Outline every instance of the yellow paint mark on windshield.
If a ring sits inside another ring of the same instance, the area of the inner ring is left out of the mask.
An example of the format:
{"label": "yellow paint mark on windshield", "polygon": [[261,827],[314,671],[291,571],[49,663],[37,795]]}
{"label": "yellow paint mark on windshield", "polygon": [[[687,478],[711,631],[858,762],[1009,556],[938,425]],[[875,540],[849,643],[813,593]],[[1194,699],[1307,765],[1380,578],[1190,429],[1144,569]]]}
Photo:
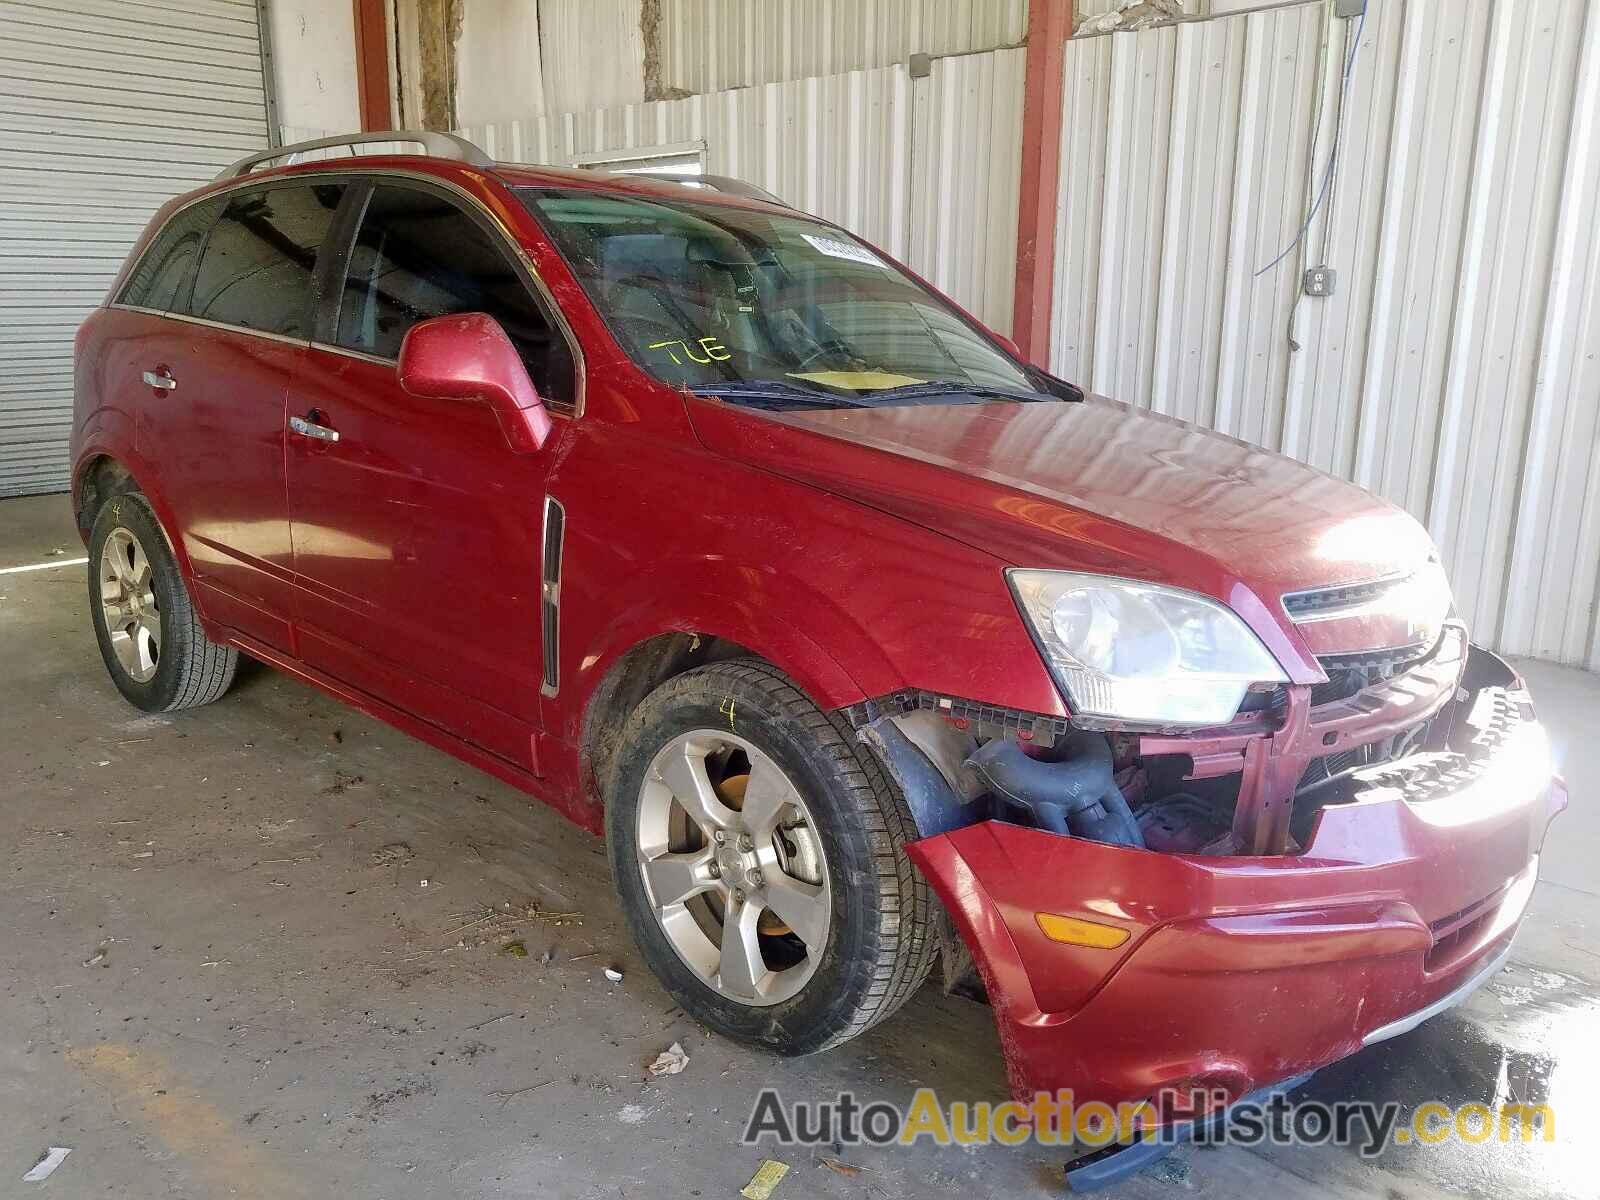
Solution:
{"label": "yellow paint mark on windshield", "polygon": [[692,361],[703,364],[730,360],[733,354],[715,337],[703,337],[694,343],[677,339],[671,339],[650,344],[647,348],[653,350],[664,349],[674,364],[682,365],[683,360],[678,357],[678,351],[682,351]]}
{"label": "yellow paint mark on windshield", "polygon": [[926,382],[925,380],[889,372],[869,371],[829,371],[790,373],[790,377],[829,386],[862,391],[881,390]]}

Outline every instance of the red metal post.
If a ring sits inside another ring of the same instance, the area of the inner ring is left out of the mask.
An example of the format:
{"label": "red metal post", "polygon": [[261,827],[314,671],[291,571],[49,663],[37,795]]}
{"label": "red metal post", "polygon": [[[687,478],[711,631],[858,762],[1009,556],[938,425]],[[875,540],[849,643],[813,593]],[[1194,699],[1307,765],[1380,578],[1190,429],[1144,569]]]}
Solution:
{"label": "red metal post", "polygon": [[1036,364],[1047,365],[1050,345],[1052,282],[1062,123],[1064,43],[1073,30],[1073,0],[1031,0],[1026,57],[1013,336],[1023,356]]}
{"label": "red metal post", "polygon": [[392,123],[386,0],[353,0],[359,111],[362,131],[388,130]]}

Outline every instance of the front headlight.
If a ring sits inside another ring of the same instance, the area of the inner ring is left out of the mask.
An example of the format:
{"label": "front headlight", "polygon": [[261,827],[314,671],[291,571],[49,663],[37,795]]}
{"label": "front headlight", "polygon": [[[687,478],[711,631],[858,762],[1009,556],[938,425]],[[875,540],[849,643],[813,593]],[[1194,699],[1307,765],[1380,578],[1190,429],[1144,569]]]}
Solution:
{"label": "front headlight", "polygon": [[1252,684],[1288,682],[1286,674],[1264,645],[1235,613],[1218,602],[1193,593],[1154,585],[1082,574],[1032,570],[1010,570],[1006,574],[1018,604],[1056,680],[1080,714],[1151,725],[1213,726],[1230,722]]}

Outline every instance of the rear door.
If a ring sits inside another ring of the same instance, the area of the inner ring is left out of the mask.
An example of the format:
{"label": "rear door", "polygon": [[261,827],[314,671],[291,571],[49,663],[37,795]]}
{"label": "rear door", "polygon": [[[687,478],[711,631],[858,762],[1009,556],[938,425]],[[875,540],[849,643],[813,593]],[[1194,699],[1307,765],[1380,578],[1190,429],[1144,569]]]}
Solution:
{"label": "rear door", "polygon": [[[296,639],[305,662],[517,764],[533,770],[532,736],[539,726],[542,675],[539,548],[546,479],[576,403],[577,375],[572,347],[506,234],[472,200],[451,190],[417,181],[383,178],[361,202],[358,228],[319,322],[318,336],[292,389],[289,413],[338,437],[289,435],[287,465],[297,584]],[[556,431],[539,453],[514,453],[488,405],[411,397],[397,383],[396,362],[404,334],[419,320],[458,312],[487,312],[505,327],[556,420]]]}
{"label": "rear door", "polygon": [[141,380],[150,380],[137,427],[140,454],[155,467],[192,566],[200,607],[210,618],[277,648],[288,650],[293,568],[283,459],[287,387],[309,344],[318,255],[329,234],[346,184],[332,181],[277,182],[231,192],[203,240],[191,283],[167,302],[172,315],[165,333],[142,347]]}

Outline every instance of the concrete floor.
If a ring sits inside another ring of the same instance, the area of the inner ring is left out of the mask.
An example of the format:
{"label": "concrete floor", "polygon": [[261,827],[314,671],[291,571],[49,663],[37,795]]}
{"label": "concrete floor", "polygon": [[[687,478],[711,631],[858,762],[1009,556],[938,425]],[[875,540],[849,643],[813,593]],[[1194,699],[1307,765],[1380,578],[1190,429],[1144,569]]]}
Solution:
{"label": "concrete floor", "polygon": [[[174,717],[144,717],[124,704],[105,676],[87,620],[82,566],[0,576],[0,770],[5,790],[0,977],[0,1194],[133,1197],[735,1197],[766,1153],[737,1143],[757,1088],[773,1081],[794,1097],[848,1089],[902,1102],[924,1083],[947,1097],[999,1098],[1005,1086],[988,1010],[926,990],[884,1028],[820,1058],[779,1061],[712,1037],[676,1010],[636,957],[622,927],[599,844],[492,779],[265,669],[247,670],[221,703]],[[1324,1072],[1306,1090],[1316,1096],[1461,1103],[1511,1094],[1556,1105],[1557,1143],[1394,1149],[1372,1165],[1345,1149],[1188,1150],[1118,1192],[1127,1197],[1193,1195],[1561,1197],[1598,1194],[1586,1139],[1600,1111],[1591,1083],[1600,1073],[1600,820],[1589,798],[1600,785],[1600,677],[1526,663],[1575,795],[1555,830],[1530,919],[1508,970],[1466,1008]],[[1042,1196],[1061,1190],[1058,1158],[1045,1149],[937,1150],[845,1151],[851,1174],[794,1151],[778,1197]],[[62,496],[0,502],[0,568],[82,554]],[[644,1064],[677,1039],[692,1057],[684,1074],[651,1082]],[[16,1182],[50,1144],[75,1151],[43,1186]],[[500,952],[515,937],[528,957]]]}

